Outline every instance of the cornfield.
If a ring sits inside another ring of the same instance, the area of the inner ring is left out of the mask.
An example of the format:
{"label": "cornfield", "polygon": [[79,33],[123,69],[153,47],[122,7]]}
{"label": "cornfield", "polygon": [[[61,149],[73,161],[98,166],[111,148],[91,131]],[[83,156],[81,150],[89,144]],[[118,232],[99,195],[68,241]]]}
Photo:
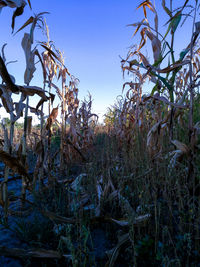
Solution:
{"label": "cornfield", "polygon": [[[2,118],[0,131],[0,193],[1,228],[13,233],[20,242],[20,247],[0,246],[0,255],[9,258],[16,258],[21,266],[129,266],[200,266],[200,213],[199,208],[200,186],[200,138],[200,96],[199,92],[200,78],[200,52],[199,45],[200,23],[198,16],[200,4],[198,0],[193,1],[187,0],[178,2],[161,0],[159,4],[166,16],[166,23],[162,29],[159,24],[159,13],[152,1],[146,0],[138,5],[137,10],[143,10],[143,20],[127,25],[134,28],[133,36],[140,35],[140,42],[131,46],[126,57],[121,59],[121,68],[124,76],[130,75],[131,79],[123,85],[122,94],[108,110],[103,124],[98,123],[98,117],[92,110],[93,99],[90,94],[81,102],[79,96],[79,79],[75,77],[65,65],[64,54],[58,49],[50,38],[50,31],[44,18],[49,12],[43,12],[30,17],[16,32],[25,31],[30,25],[30,31],[24,33],[21,45],[25,55],[26,63],[24,74],[24,85],[16,85],[15,78],[8,73],[6,55],[6,44],[2,45],[0,56],[0,105],[9,115],[9,119]],[[1,0],[0,9],[6,7],[15,8],[12,19],[12,30],[14,33],[16,16],[21,16],[27,8],[32,8],[30,0]],[[180,27],[184,27],[188,20],[192,20],[191,36],[187,46],[175,51],[176,34]],[[36,68],[40,63],[42,86],[38,87],[31,84]],[[35,30],[43,31],[45,41],[34,41]],[[149,83],[149,94],[143,94],[143,87]],[[33,107],[32,100],[35,96],[40,97],[37,105]],[[37,116],[38,125],[33,125],[33,116]],[[19,123],[19,119],[23,119],[24,123]],[[15,102],[17,94],[19,101]],[[147,49],[149,54],[144,54]]]}

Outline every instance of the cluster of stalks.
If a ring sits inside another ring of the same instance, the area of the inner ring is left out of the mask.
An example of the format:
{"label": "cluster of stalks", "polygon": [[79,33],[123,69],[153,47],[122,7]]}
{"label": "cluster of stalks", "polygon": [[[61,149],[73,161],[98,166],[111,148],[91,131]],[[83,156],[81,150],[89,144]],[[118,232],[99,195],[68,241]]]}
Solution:
{"label": "cluster of stalks", "polygon": [[[3,45],[0,57],[0,73],[2,80],[0,87],[0,96],[3,108],[6,110],[10,117],[7,126],[3,118],[1,125],[2,134],[0,156],[1,160],[5,163],[4,180],[1,184],[1,189],[0,196],[1,204],[4,208],[5,216],[7,219],[9,213],[8,180],[9,174],[11,170],[21,176],[22,180],[22,190],[21,197],[22,201],[26,201],[26,190],[34,190],[37,182],[44,178],[46,172],[50,183],[51,178],[52,164],[57,156],[60,158],[59,164],[60,176],[67,170],[66,160],[69,154],[73,159],[73,154],[78,154],[84,158],[81,150],[90,145],[93,139],[93,126],[92,121],[96,124],[95,114],[91,113],[92,99],[89,95],[89,101],[85,100],[81,103],[78,97],[78,79],[74,78],[68,71],[64,64],[64,58],[61,52],[56,49],[49,36],[49,30],[43,17],[48,12],[43,12],[29,18],[17,32],[22,30],[30,24],[30,33],[25,33],[21,44],[25,54],[26,62],[26,68],[24,74],[24,81],[25,85],[15,85],[15,78],[8,73],[6,60],[5,53],[6,44]],[[43,88],[30,85],[31,81],[36,70],[36,57],[38,58],[43,74]],[[47,42],[39,42],[33,49],[34,41],[33,37],[36,26],[46,32]],[[30,176],[30,169],[28,165],[27,158],[28,152],[31,148],[36,155],[36,164],[33,173],[33,177]],[[3,1],[0,5],[1,8],[5,6],[16,7],[17,11],[19,8],[25,9],[26,1],[14,1],[8,3]],[[55,127],[60,139],[60,145],[53,154],[51,149],[52,137]],[[17,130],[18,140],[14,140],[16,130],[14,125],[22,117],[24,118],[23,131],[20,135]],[[40,131],[37,129],[32,130],[32,116],[28,115],[33,112],[40,121]],[[36,95],[40,97],[39,101],[36,107],[29,106],[31,102],[30,98]],[[44,102],[48,102],[48,113],[49,113],[45,122],[44,107]],[[57,95],[60,102],[57,107],[53,107],[54,100]],[[19,95],[19,102],[14,102],[15,94]],[[61,123],[57,120],[59,109],[61,114]],[[54,82],[55,79],[57,83],[61,80],[61,90]],[[45,51],[39,52],[38,45]],[[16,18],[16,10],[12,18]],[[30,8],[32,4],[28,1]]]}

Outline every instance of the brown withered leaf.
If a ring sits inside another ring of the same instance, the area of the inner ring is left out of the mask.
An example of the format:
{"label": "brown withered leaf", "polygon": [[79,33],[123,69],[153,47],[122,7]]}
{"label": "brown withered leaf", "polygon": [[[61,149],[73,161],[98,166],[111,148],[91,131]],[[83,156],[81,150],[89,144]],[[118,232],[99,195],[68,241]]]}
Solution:
{"label": "brown withered leaf", "polygon": [[152,96],[148,96],[143,99],[143,102],[145,102],[149,100],[150,99],[154,99],[162,102],[168,105],[172,106],[176,108],[185,109],[189,107],[187,105],[183,105],[178,103],[173,103],[169,101],[166,97],[162,96],[161,96],[157,93]]}
{"label": "brown withered leaf", "polygon": [[144,214],[146,215],[142,215],[135,218],[134,219],[133,221],[129,221],[124,219],[120,220],[112,219],[114,218],[109,218],[109,221],[114,222],[119,225],[123,227],[132,225],[137,226],[145,225],[145,224],[149,219],[152,216],[149,214]]}
{"label": "brown withered leaf", "polygon": [[172,140],[171,143],[176,146],[177,149],[179,150],[184,154],[188,154],[190,150],[188,146],[185,144],[177,140]]}
{"label": "brown withered leaf", "polygon": [[0,83],[0,96],[2,100],[2,103],[4,107],[8,113],[12,113],[14,110],[13,102],[11,97],[11,93],[7,91],[7,89],[5,85],[1,85]]}
{"label": "brown withered leaf", "polygon": [[24,6],[26,5],[23,5],[17,8],[16,9],[13,14],[12,19],[12,23],[11,28],[12,26],[12,33],[14,31],[15,23],[15,18],[18,16],[22,15],[24,11]]}
{"label": "brown withered leaf", "polygon": [[147,17],[146,8],[147,7],[153,12],[155,12],[155,10],[150,0],[146,0],[142,2],[137,8],[138,9],[142,7],[143,9],[144,14],[145,18]]}
{"label": "brown withered leaf", "polygon": [[24,97],[28,96],[32,96],[36,94],[41,97],[41,98],[36,107],[36,111],[38,110],[41,105],[45,102],[49,100],[50,97],[52,100],[52,94],[49,96],[48,96],[44,93],[47,92],[42,89],[42,88],[35,86],[19,86],[19,90],[26,96]]}
{"label": "brown withered leaf", "polygon": [[31,2],[30,0],[27,0],[29,5],[30,9],[32,9]]}
{"label": "brown withered leaf", "polygon": [[42,100],[41,98],[37,105],[35,111],[36,109],[36,113],[37,112],[39,108],[46,100],[45,101],[42,97]]}
{"label": "brown withered leaf", "polygon": [[159,121],[154,125],[153,126],[150,130],[147,135],[147,146],[148,150],[152,157],[156,155],[161,148],[161,122],[163,121]]}
{"label": "brown withered leaf", "polygon": [[173,70],[188,64],[190,63],[190,60],[186,60],[182,61],[178,61],[173,64],[172,64],[169,66],[163,69],[159,70],[156,70],[160,73],[168,73]]}
{"label": "brown withered leaf", "polygon": [[145,34],[146,28],[143,28],[140,33],[141,37],[140,46],[139,44],[138,52],[146,43],[146,41],[147,39]]}
{"label": "brown withered leaf", "polygon": [[42,59],[40,54],[38,50],[36,48],[35,53],[35,55],[38,57],[42,67],[43,73],[43,80],[46,81],[46,79],[47,73]]}
{"label": "brown withered leaf", "polygon": [[2,79],[5,83],[8,89],[14,93],[17,92],[19,92],[19,88],[14,84],[8,72],[4,62],[1,56],[0,57],[0,74],[2,78]]}
{"label": "brown withered leaf", "polygon": [[51,93],[49,93],[51,102],[52,106],[55,98],[55,95]]}
{"label": "brown withered leaf", "polygon": [[138,50],[139,57],[140,55],[141,60],[145,67],[148,67],[146,68],[150,67],[150,64],[146,57],[140,52]]}
{"label": "brown withered leaf", "polygon": [[30,112],[36,114],[38,117],[40,115],[41,116],[45,115],[44,114],[42,111],[37,109],[30,106],[29,105]]}
{"label": "brown withered leaf", "polygon": [[21,28],[20,26],[20,28],[15,34],[17,33],[30,24],[33,23],[34,19],[35,18],[31,16],[23,25]]}
{"label": "brown withered leaf", "polygon": [[21,163],[19,159],[20,158],[17,158],[2,150],[0,150],[0,158],[3,163],[4,161],[4,164],[14,171],[14,172],[24,176],[29,177],[26,169]]}
{"label": "brown withered leaf", "polygon": [[50,47],[48,47],[45,43],[41,43],[41,46],[48,51],[48,54],[50,58],[51,58],[53,62],[55,62],[54,58],[58,60],[58,62],[59,62],[63,65],[65,73],[67,73],[70,77],[71,75],[65,65],[62,63],[61,58],[58,57],[60,56],[58,56],[52,51]]}
{"label": "brown withered leaf", "polygon": [[[127,26],[137,26],[137,27],[133,35],[134,37],[136,34],[139,30],[142,25],[149,26],[147,25],[149,24],[145,23],[145,19],[143,19],[142,22],[137,23],[129,25]],[[144,23],[144,24],[143,25],[143,23]]]}
{"label": "brown withered leaf", "polygon": [[159,58],[161,53],[161,43],[159,39],[158,39],[156,35],[153,34],[150,30],[146,28],[145,30],[146,34],[151,41],[152,45],[154,59],[155,63]]}
{"label": "brown withered leaf", "polygon": [[[49,52],[49,56],[51,57],[52,56],[56,58],[59,62],[61,61],[59,57],[47,46],[45,44],[41,44],[41,46]],[[54,60],[52,57],[51,59],[54,61]]]}
{"label": "brown withered leaf", "polygon": [[26,62],[26,69],[24,75],[24,80],[25,84],[29,84],[33,77],[33,74],[35,71],[36,70],[34,61],[35,55],[35,51],[33,50],[32,52],[31,47],[32,44],[31,35],[27,33],[25,33],[21,44],[25,54]]}
{"label": "brown withered leaf", "polygon": [[48,119],[47,118],[47,122],[46,129],[49,129],[55,121],[58,115],[58,105],[55,109],[54,107]]}
{"label": "brown withered leaf", "polygon": [[36,94],[42,98],[44,98],[47,102],[48,98],[45,94],[45,92],[42,88],[35,86],[19,86],[19,90],[25,94],[25,95],[32,96]]}

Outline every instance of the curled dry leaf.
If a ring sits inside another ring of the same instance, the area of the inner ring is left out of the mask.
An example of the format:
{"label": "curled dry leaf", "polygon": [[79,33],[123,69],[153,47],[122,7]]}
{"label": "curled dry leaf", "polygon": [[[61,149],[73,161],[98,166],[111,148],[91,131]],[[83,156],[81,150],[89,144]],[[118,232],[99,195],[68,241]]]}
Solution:
{"label": "curled dry leaf", "polygon": [[134,225],[138,225],[138,226],[145,223],[150,219],[151,215],[152,214],[147,214],[139,216],[134,219]]}
{"label": "curled dry leaf", "polygon": [[178,68],[182,68],[181,67],[190,63],[190,60],[185,60],[183,61],[178,61],[171,65],[163,69],[159,70],[156,70],[160,73],[169,73],[169,72],[174,70]]}
{"label": "curled dry leaf", "polygon": [[176,148],[182,152],[184,154],[188,154],[190,150],[187,145],[177,140],[172,140],[171,143],[176,146]]}
{"label": "curled dry leaf", "polygon": [[7,88],[12,92],[14,93],[19,92],[19,88],[13,83],[13,81],[10,76],[8,72],[4,62],[1,56],[0,57],[0,75],[2,79],[5,83]]}
{"label": "curled dry leaf", "polygon": [[144,14],[145,18],[147,17],[146,8],[148,8],[153,12],[155,12],[155,9],[152,4],[150,0],[146,0],[142,2],[137,8],[138,9],[142,7],[143,9]]}
{"label": "curled dry leaf", "polygon": [[174,168],[179,160],[180,162],[183,156],[183,152],[180,150],[173,150],[175,151],[171,152],[169,156],[171,157],[171,159],[168,167],[170,170]]}
{"label": "curled dry leaf", "polygon": [[146,215],[142,215],[134,218],[134,221],[122,220],[116,220],[112,218],[109,219],[109,221],[114,222],[119,225],[123,227],[126,226],[134,225],[135,226],[141,226],[139,225],[144,224],[150,219],[151,215],[149,214],[144,214]]}
{"label": "curled dry leaf", "polygon": [[30,106],[29,105],[30,112],[36,114],[38,116],[44,116],[44,113],[40,110],[37,109]]}
{"label": "curled dry leaf", "polygon": [[19,86],[19,90],[26,95],[31,96],[32,96],[36,94],[42,98],[43,98],[47,101],[48,99],[46,95],[45,96],[45,92],[42,88],[35,86]]}
{"label": "curled dry leaf", "polygon": [[2,101],[2,103],[7,113],[8,113],[12,114],[14,109],[12,102],[11,96],[10,95],[6,89],[5,86],[1,85],[0,86],[0,97]]}
{"label": "curled dry leaf", "polygon": [[146,28],[145,30],[146,34],[151,41],[152,45],[154,60],[154,62],[157,62],[159,59],[161,55],[161,42],[156,35],[155,35],[150,31],[151,30]]}
{"label": "curled dry leaf", "polygon": [[140,57],[142,62],[146,68],[150,67],[150,64],[146,57],[140,52],[138,50],[138,53]]}
{"label": "curled dry leaf", "polygon": [[16,16],[20,16],[23,12],[24,8],[26,4],[26,1],[24,0],[0,0],[0,13],[3,7],[17,8],[16,9],[13,14],[12,19],[12,30],[14,30],[15,20]]}
{"label": "curled dry leaf", "polygon": [[166,104],[174,107],[177,108],[184,109],[189,107],[185,105],[181,105],[180,103],[173,103],[169,101],[166,97],[158,95],[160,94],[158,93],[157,93],[152,96],[147,96],[143,98],[143,102],[145,102],[152,98],[153,99],[160,101]]}
{"label": "curled dry leaf", "polygon": [[35,50],[31,51],[32,40],[31,39],[31,35],[27,33],[25,33],[23,38],[22,41],[22,47],[24,51],[26,60],[26,69],[24,75],[24,80],[25,84],[29,85],[29,84],[33,77],[33,74],[35,71],[36,70],[34,62],[35,54]]}
{"label": "curled dry leaf", "polygon": [[14,171],[14,172],[24,176],[29,177],[26,169],[21,163],[18,158],[12,156],[8,153],[2,150],[0,150],[0,157],[1,161],[3,161],[6,166],[7,166]]}
{"label": "curled dry leaf", "polygon": [[44,63],[40,54],[38,50],[37,49],[33,50],[36,52],[34,52],[35,54],[39,59],[40,63],[42,67],[43,73],[43,80],[46,81],[46,79],[47,73],[45,68]]}
{"label": "curled dry leaf", "polygon": [[20,7],[16,8],[16,9],[13,14],[12,19],[12,23],[11,28],[12,26],[12,33],[14,31],[15,23],[15,18],[18,16],[22,15],[24,11],[25,4],[21,5]]}
{"label": "curled dry leaf", "polygon": [[52,99],[53,94],[52,94],[49,96],[48,96],[44,93],[47,92],[42,89],[42,88],[35,86],[18,86],[20,91],[22,92],[25,98],[24,98],[25,100],[26,96],[32,96],[36,94],[41,97],[41,98],[36,107],[36,111],[38,110],[41,105],[45,102],[49,100],[50,97]]}
{"label": "curled dry leaf", "polygon": [[50,128],[54,122],[55,122],[58,115],[58,105],[55,109],[54,107],[48,119],[47,118],[47,122],[46,129],[50,129]]}

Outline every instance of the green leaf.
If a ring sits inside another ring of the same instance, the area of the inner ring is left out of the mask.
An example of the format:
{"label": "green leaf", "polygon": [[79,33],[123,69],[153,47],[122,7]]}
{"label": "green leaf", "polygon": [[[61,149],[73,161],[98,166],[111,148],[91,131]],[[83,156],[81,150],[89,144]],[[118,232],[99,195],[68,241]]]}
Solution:
{"label": "green leaf", "polygon": [[158,89],[158,81],[155,86],[153,88],[150,95],[153,96],[156,91],[159,92],[161,91]]}
{"label": "green leaf", "polygon": [[169,26],[168,27],[167,31],[163,39],[165,39],[170,30],[172,30],[172,31],[174,34],[181,20],[182,16],[181,12],[180,11],[176,13],[166,24],[168,24],[170,22]]}
{"label": "green leaf", "polygon": [[173,33],[175,32],[181,20],[182,16],[183,15],[179,12],[177,12],[175,16],[173,18],[171,22],[172,26],[171,25]]}
{"label": "green leaf", "polygon": [[173,93],[173,87],[169,84],[165,78],[153,72],[151,72],[151,74],[157,77],[159,78],[157,79],[160,79],[168,89],[170,93],[171,90]]}
{"label": "green leaf", "polygon": [[180,59],[178,60],[182,61],[186,55],[190,50],[190,48],[188,48],[184,49],[183,51],[181,51],[180,55]]}

